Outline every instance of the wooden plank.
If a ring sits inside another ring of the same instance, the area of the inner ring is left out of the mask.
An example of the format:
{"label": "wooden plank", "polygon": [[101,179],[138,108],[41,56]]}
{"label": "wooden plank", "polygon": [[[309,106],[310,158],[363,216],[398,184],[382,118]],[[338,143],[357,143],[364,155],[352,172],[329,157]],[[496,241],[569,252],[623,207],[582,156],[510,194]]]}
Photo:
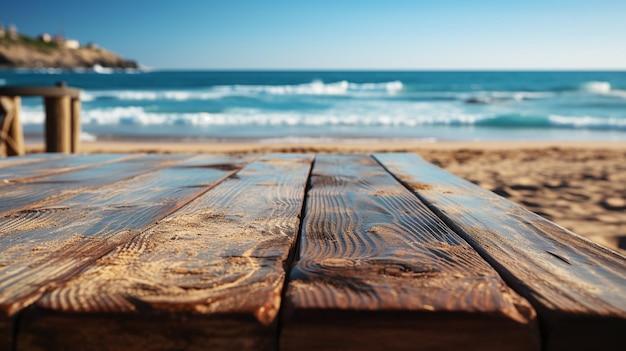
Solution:
{"label": "wooden plank", "polygon": [[115,350],[122,349],[163,350],[268,350],[276,347],[276,317],[280,304],[287,261],[295,245],[307,179],[313,157],[305,155],[269,155],[247,166],[237,174],[152,228],[98,261],[73,279],[47,294],[23,318],[18,346],[20,350],[65,349]]}
{"label": "wooden plank", "polygon": [[80,169],[73,172],[62,173],[42,178],[36,178],[30,181],[9,184],[1,188],[0,195],[0,216],[5,216],[32,208],[48,206],[84,191],[125,179],[129,179],[141,174],[147,173],[185,159],[189,159],[190,155],[163,155],[153,154],[149,155],[137,154],[122,159],[118,162],[100,164],[93,167]]}
{"label": "wooden plank", "polygon": [[205,192],[226,177],[234,173],[246,162],[246,158],[209,156],[199,156],[188,161],[167,167],[129,179],[82,192],[58,202],[53,206],[31,209],[0,218],[0,306],[0,334],[10,333],[12,324],[17,313],[35,301],[48,290],[79,272],[83,268],[117,246],[125,243],[157,221],[172,213]]}
{"label": "wooden plank", "polygon": [[576,235],[511,202],[473,184],[439,169],[416,156],[380,154],[376,158],[423,199],[453,228],[496,268],[507,282],[531,302],[537,311],[542,328],[545,350],[612,350],[622,344],[622,335],[626,328],[626,258]]}
{"label": "wooden plank", "polygon": [[33,96],[54,97],[58,97],[69,96],[75,98],[80,98],[80,89],[68,88],[64,86],[60,87],[59,86],[53,87],[37,87],[15,86],[4,86],[0,88],[0,96]]}
{"label": "wooden plank", "polygon": [[534,311],[526,301],[508,288],[495,271],[469,246],[423,205],[418,198],[399,183],[369,156],[335,156],[317,156],[312,172],[300,242],[299,256],[291,272],[283,311],[285,315],[281,339],[281,350],[458,350],[537,350],[539,340]]}
{"label": "wooden plank", "polygon": [[114,162],[133,157],[137,157],[137,155],[103,154],[95,155],[64,155],[65,157],[59,158],[51,157],[42,162],[32,163],[23,163],[18,165],[14,164],[10,167],[6,167],[0,168],[0,186],[11,183],[27,181],[33,179],[40,178],[62,173],[74,171],[107,163]]}
{"label": "wooden plank", "polygon": [[16,157],[0,158],[0,168],[14,167],[16,166],[28,164],[30,163],[41,162],[48,159],[59,159],[64,158],[70,156],[65,154],[58,154],[49,153],[45,154],[29,154]]}

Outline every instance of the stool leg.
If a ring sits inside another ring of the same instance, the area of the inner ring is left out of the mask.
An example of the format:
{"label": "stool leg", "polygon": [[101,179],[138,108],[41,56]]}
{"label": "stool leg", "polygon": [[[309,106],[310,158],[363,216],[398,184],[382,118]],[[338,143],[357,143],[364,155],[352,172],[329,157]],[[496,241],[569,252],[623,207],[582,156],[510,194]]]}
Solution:
{"label": "stool leg", "polygon": [[25,148],[24,141],[23,130],[20,119],[20,113],[21,99],[18,95],[13,98],[13,109],[12,113],[13,117],[10,126],[9,124],[8,136],[13,140],[13,144],[8,153],[10,156],[17,155],[25,155]]}
{"label": "stool leg", "polygon": [[71,152],[75,153],[79,152],[80,146],[80,137],[81,131],[80,116],[81,104],[80,99],[76,98],[72,98],[72,104],[71,119],[72,117],[71,126]]}
{"label": "stool leg", "polygon": [[65,96],[61,97],[50,97],[44,99],[46,114],[46,152],[56,152],[67,153],[71,152],[71,109],[70,105],[71,100],[69,96]]}

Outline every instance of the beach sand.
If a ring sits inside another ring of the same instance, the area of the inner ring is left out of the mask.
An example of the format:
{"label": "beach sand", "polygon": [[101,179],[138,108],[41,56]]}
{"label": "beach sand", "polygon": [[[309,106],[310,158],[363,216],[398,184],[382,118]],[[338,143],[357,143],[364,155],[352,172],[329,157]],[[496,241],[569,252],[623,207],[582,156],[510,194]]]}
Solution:
{"label": "beach sand", "polygon": [[[82,151],[88,153],[119,153],[138,152],[161,153],[256,153],[281,152],[354,153],[391,152],[412,152],[459,176],[497,193],[554,222],[578,234],[626,255],[626,142],[480,142],[443,142],[429,143],[407,142],[365,142],[335,143],[266,144],[250,142],[197,143],[141,142],[90,142],[82,144]],[[28,152],[39,152],[44,149],[42,144],[27,144]]]}

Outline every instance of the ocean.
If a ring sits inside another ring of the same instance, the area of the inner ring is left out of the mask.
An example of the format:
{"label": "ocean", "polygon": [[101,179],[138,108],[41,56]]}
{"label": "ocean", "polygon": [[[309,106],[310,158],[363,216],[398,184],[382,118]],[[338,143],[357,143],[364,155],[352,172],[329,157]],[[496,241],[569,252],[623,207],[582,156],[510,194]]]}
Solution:
{"label": "ocean", "polygon": [[[62,81],[81,90],[83,140],[113,140],[148,139],[225,141],[252,140],[263,142],[292,142],[380,139],[435,141],[454,140],[474,141],[493,140],[626,140],[626,72],[541,72],[425,71],[421,72],[377,71],[284,71],[115,71],[101,69],[70,72],[50,69],[36,71],[20,70],[0,71],[0,85],[46,86]],[[42,138],[44,114],[41,98],[23,98],[21,116],[27,138]]]}

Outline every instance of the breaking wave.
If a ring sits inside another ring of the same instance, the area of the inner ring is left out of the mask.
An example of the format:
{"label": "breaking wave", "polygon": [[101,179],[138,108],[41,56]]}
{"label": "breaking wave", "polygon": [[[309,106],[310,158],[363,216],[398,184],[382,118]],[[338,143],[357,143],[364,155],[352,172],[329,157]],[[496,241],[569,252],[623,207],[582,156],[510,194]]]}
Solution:
{"label": "breaking wave", "polygon": [[539,128],[543,129],[550,128],[568,128],[583,129],[606,130],[626,130],[626,119],[593,117],[589,116],[542,115],[533,115],[511,114],[509,115],[502,115],[483,119],[477,122],[476,125],[490,127],[513,128]]}
{"label": "breaking wave", "polygon": [[626,98],[626,90],[616,89],[612,86],[610,82],[602,81],[590,81],[581,84],[574,90],[577,91],[582,92],[599,95],[607,95],[619,97]]}
{"label": "breaking wave", "polygon": [[116,90],[83,92],[82,99],[89,102],[98,99],[139,100],[175,100],[179,101],[192,100],[206,100],[217,99],[229,96],[278,95],[343,95],[376,94],[395,95],[405,87],[401,81],[394,81],[378,83],[355,83],[344,81],[325,83],[319,80],[315,80],[310,83],[293,85],[228,85],[216,86],[201,90],[173,90],[167,91],[149,90]]}
{"label": "breaking wave", "polygon": [[[200,127],[221,126],[368,126],[405,127],[446,125],[451,126],[474,126],[498,128],[538,128],[542,129],[557,128],[605,130],[626,130],[626,119],[585,116],[507,114],[491,115],[484,113],[471,113],[449,105],[432,103],[433,104],[408,104],[400,106],[372,105],[363,108],[343,109],[333,109],[326,111],[309,112],[283,111],[270,111],[251,108],[239,108],[217,113],[200,112],[196,113],[166,113],[150,112],[139,106],[102,108],[84,111],[81,118],[84,125],[170,126],[196,126]],[[43,108],[24,107],[22,114],[23,122],[27,124],[42,124],[44,119]]]}
{"label": "breaking wave", "polygon": [[609,82],[601,81],[589,81],[591,82],[586,82],[580,85],[578,90],[579,90],[592,93],[602,94],[606,94],[610,92],[611,90],[611,85]]}

